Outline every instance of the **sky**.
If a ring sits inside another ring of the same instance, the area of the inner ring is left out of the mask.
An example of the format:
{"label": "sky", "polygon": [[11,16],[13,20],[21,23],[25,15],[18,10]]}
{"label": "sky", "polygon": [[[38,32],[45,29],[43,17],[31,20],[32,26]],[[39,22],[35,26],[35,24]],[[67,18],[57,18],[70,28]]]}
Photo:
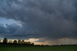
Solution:
{"label": "sky", "polygon": [[77,44],[77,1],[75,0],[0,0],[0,38],[8,37],[6,38],[11,39],[22,39],[31,41],[35,43],[36,44],[45,44],[52,45],[67,44]]}

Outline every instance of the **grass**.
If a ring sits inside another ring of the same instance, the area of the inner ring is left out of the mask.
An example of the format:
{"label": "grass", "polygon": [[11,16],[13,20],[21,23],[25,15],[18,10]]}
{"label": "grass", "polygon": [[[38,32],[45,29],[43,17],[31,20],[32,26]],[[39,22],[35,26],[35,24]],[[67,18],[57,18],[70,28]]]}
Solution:
{"label": "grass", "polygon": [[77,46],[58,46],[46,47],[38,47],[34,46],[36,47],[0,47],[0,51],[77,51]]}

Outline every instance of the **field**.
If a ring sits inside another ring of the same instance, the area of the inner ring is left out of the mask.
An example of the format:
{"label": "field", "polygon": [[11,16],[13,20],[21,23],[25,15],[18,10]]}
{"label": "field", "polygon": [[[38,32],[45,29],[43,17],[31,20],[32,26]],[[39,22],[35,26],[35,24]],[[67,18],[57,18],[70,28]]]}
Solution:
{"label": "field", "polygon": [[0,47],[0,51],[77,51],[77,46],[56,46],[46,47],[48,46],[44,47],[39,47],[35,46],[37,47]]}

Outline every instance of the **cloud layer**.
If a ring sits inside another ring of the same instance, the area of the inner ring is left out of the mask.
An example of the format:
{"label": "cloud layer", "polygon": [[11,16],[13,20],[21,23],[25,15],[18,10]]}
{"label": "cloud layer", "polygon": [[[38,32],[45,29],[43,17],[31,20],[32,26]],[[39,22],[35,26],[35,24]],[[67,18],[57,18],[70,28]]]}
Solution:
{"label": "cloud layer", "polygon": [[[9,37],[14,35],[15,38],[15,36],[18,37],[22,37],[26,38],[24,37],[38,38],[45,37],[49,39],[53,39],[68,38],[77,38],[77,3],[76,5],[77,1],[75,0],[0,0],[0,17],[6,18],[9,19],[14,19],[14,20],[22,22],[22,28],[19,28],[19,26],[11,25],[7,25],[7,28],[6,29],[2,26],[0,26],[0,35],[4,35],[5,37],[9,36]],[[7,32],[5,30],[9,30],[9,34],[8,32],[7,34],[3,32]]]}

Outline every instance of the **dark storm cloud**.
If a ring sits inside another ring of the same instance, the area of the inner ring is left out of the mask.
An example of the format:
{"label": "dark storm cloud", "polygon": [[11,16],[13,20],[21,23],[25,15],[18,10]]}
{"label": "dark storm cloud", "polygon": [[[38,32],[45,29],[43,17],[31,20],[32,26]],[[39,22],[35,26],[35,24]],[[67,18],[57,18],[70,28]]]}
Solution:
{"label": "dark storm cloud", "polygon": [[[31,36],[29,37],[39,37],[37,38],[42,37],[46,37],[51,39],[52,37],[52,39],[65,38],[75,38],[77,37],[77,33],[76,29],[77,31],[77,25],[76,27],[77,23],[77,16],[76,18],[77,14],[77,3],[76,5],[77,1],[75,0],[0,0],[0,16],[3,17],[10,19],[15,19],[15,20],[23,22],[23,28],[21,29],[20,30],[12,29],[10,26],[8,26],[8,28],[10,27],[11,29],[9,29],[11,34],[12,31],[12,35],[16,35],[15,34],[18,36],[21,34],[23,35],[20,35],[24,37],[25,33],[29,35]],[[14,33],[15,30],[17,31]]]}
{"label": "dark storm cloud", "polygon": [[1,23],[0,26],[0,34],[6,33],[6,29]]}
{"label": "dark storm cloud", "polygon": [[[12,38],[25,38],[23,39],[31,37],[29,35],[31,34],[27,34],[23,29],[23,27],[18,26],[20,25],[15,24],[7,25],[6,23],[5,27],[3,24],[0,24],[0,37],[5,37]],[[25,28],[25,30],[26,30],[26,29]],[[24,36],[25,37],[23,37],[23,36]]]}

